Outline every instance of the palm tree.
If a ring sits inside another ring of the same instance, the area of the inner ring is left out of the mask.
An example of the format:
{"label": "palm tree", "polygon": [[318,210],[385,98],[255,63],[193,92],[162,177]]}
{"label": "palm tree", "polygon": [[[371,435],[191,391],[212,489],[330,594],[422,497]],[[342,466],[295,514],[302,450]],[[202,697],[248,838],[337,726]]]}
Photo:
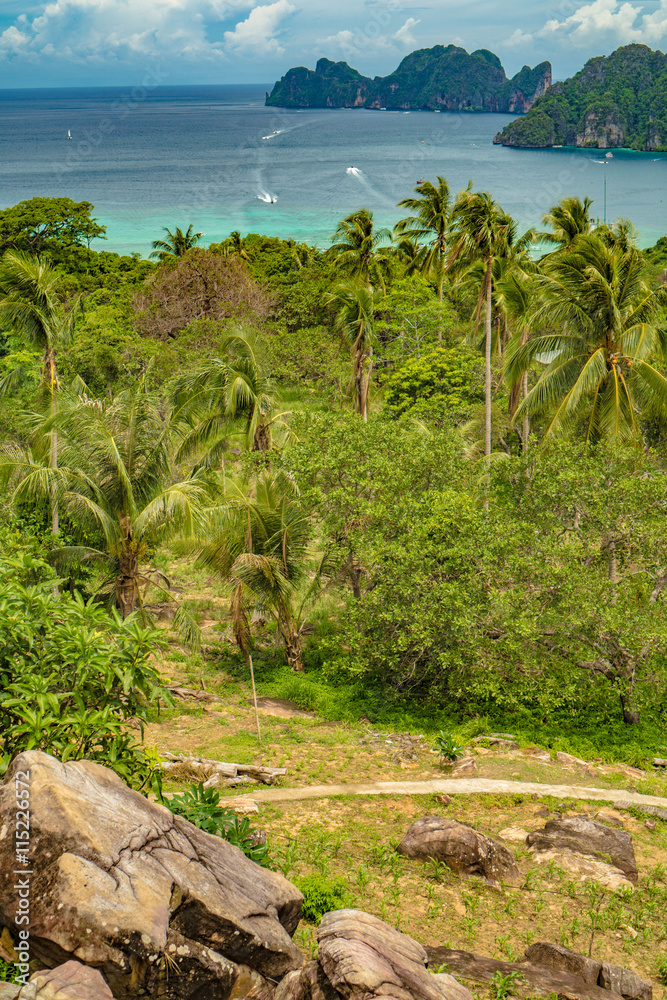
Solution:
{"label": "palm tree", "polygon": [[247,658],[250,646],[250,625],[253,609],[273,616],[291,669],[303,672],[303,638],[308,629],[305,611],[321,591],[322,565],[299,602],[299,584],[305,579],[307,549],[311,534],[309,517],[302,506],[295,483],[282,472],[272,473],[265,472],[248,495],[235,486],[218,513],[219,523],[215,538],[203,548],[198,560],[204,565],[214,569],[231,585],[232,593],[229,612],[236,642]]}
{"label": "palm tree", "polygon": [[222,244],[223,250],[223,255],[227,257],[235,256],[246,261],[251,259],[243,246],[242,239],[239,231],[232,231],[226,241]]}
{"label": "palm tree", "polygon": [[[443,303],[443,289],[447,265],[452,212],[450,189],[446,180],[438,175],[436,185],[429,181],[422,181],[413,189],[420,197],[404,199],[398,203],[398,208],[407,208],[415,214],[398,222],[394,228],[395,237],[406,238],[418,247],[411,268],[426,276],[435,278],[439,302]],[[438,338],[442,340],[442,329]]]}
{"label": "palm tree", "polygon": [[[458,195],[453,212],[453,244],[448,267],[460,261],[465,265],[481,265],[476,315],[476,326],[485,310],[485,455],[487,459],[491,452],[492,430],[491,422],[492,404],[492,380],[491,373],[493,294],[493,269],[495,259],[508,255],[509,249],[516,240],[516,224],[487,193],[475,193],[469,188]],[[522,240],[532,239],[532,234],[527,234]]]}
{"label": "palm tree", "polygon": [[667,403],[667,380],[650,361],[667,349],[667,332],[659,323],[659,310],[667,300],[667,287],[650,290],[641,251],[622,242],[610,244],[602,232],[576,237],[568,247],[550,256],[543,264],[543,274],[538,280],[542,300],[536,315],[548,332],[531,337],[525,345],[518,347],[507,363],[510,378],[528,369],[535,360],[547,367],[515,414],[550,415],[545,439],[560,430],[571,430],[585,417],[588,441],[604,437],[636,439],[640,437],[638,416],[643,408],[664,408]]}
{"label": "palm tree", "polygon": [[[46,423],[46,431],[57,425],[61,434],[61,461],[57,469],[40,464],[29,451],[8,447],[0,451],[0,482],[11,485],[14,502],[48,496],[54,492],[68,513],[81,544],[58,549],[56,555],[59,561],[102,561],[112,570],[111,587],[114,602],[124,618],[142,606],[141,587],[151,583],[164,590],[167,582],[163,574],[147,565],[150,550],[159,542],[174,537],[196,538],[204,530],[210,487],[203,472],[196,472],[181,482],[172,483],[170,457],[172,429],[158,399],[148,391],[145,378],[107,403],[81,396],[61,401],[57,414]],[[180,606],[177,626],[190,624],[185,609]],[[98,536],[105,548],[95,548],[86,543],[90,537]]]}
{"label": "palm tree", "polygon": [[384,288],[387,275],[389,271],[391,258],[389,254],[378,249],[381,243],[392,240],[391,231],[385,228],[379,230],[375,228],[372,211],[361,209],[341,221],[332,239],[332,245],[327,253],[335,259],[335,267],[341,273],[368,286],[374,285]]}
{"label": "palm tree", "polygon": [[549,231],[537,233],[537,239],[560,248],[568,246],[578,235],[585,235],[591,232],[593,225],[589,211],[593,200],[586,196],[582,200],[576,197],[569,197],[564,199],[558,204],[552,207],[543,217],[543,223],[551,227]]}
{"label": "palm tree", "polygon": [[354,393],[355,411],[366,423],[367,419],[368,398],[372,371],[373,347],[375,343],[374,323],[375,311],[382,295],[370,287],[346,283],[338,286],[325,300],[326,304],[333,305],[335,309],[334,330],[342,342],[351,351],[352,367],[352,377],[350,385]]}
{"label": "palm tree", "polygon": [[[59,273],[40,259],[18,252],[7,252],[0,262],[0,322],[19,336],[27,345],[42,351],[42,386],[46,393],[49,411],[54,416],[57,406],[57,394],[59,383],[56,360],[57,350],[71,341],[79,308],[78,298],[67,310],[58,297],[57,287],[60,277]],[[55,469],[58,463],[58,439],[55,427],[50,431],[50,466]],[[59,512],[56,496],[52,495],[50,499],[53,535],[59,534]],[[7,389],[17,373],[11,373],[0,390]]]}
{"label": "palm tree", "polygon": [[201,232],[195,234],[191,223],[185,233],[177,227],[173,233],[166,227],[162,228],[167,234],[167,238],[163,240],[157,240],[152,243],[153,251],[150,255],[151,258],[156,258],[162,261],[184,256],[191,248],[195,246],[205,234]]}
{"label": "palm tree", "polygon": [[239,329],[225,335],[220,346],[221,356],[205,360],[193,371],[177,381],[173,391],[175,410],[174,421],[180,425],[187,424],[190,428],[180,446],[177,456],[178,461],[206,448],[205,453],[200,462],[201,466],[214,467],[218,465],[228,443],[230,431],[240,417],[244,422],[244,444],[250,451],[269,452],[273,446],[276,425],[282,426],[287,412],[275,412],[281,396],[273,380],[267,373],[267,362],[260,344],[252,334]]}

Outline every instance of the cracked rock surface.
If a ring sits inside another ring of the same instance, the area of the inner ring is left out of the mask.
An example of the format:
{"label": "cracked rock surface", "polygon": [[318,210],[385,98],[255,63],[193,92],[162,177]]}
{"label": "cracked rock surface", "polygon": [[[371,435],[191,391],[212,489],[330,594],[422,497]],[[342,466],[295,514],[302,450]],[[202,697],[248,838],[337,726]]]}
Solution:
{"label": "cracked rock surface", "polygon": [[[227,1000],[231,995],[258,996],[271,994],[264,977],[277,978],[302,965],[302,956],[291,938],[300,918],[302,898],[298,890],[280,875],[259,867],[228,842],[208,834],[126,786],[112,770],[86,760],[64,763],[40,751],[21,753],[11,764],[0,791],[0,871],[13,871],[15,864],[15,773],[30,773],[31,953],[49,967],[73,959],[100,968],[115,997],[128,998],[150,995],[166,1000]],[[13,927],[18,902],[10,879],[0,886],[0,926]]]}
{"label": "cracked rock surface", "polygon": [[457,874],[482,876],[492,882],[505,881],[511,882],[519,879],[520,875],[515,859],[509,850],[490,838],[459,822],[436,816],[429,816],[419,820],[412,825],[397,848],[398,853],[409,858],[421,860],[436,859],[442,861]]}
{"label": "cracked rock surface", "polygon": [[449,975],[435,975],[426,970],[427,956],[425,949],[410,937],[398,931],[376,917],[362,911],[349,909],[335,911],[325,914],[318,929],[319,961],[309,963],[304,969],[287,975],[278,987],[275,1000],[403,1000],[473,1000],[470,992]]}

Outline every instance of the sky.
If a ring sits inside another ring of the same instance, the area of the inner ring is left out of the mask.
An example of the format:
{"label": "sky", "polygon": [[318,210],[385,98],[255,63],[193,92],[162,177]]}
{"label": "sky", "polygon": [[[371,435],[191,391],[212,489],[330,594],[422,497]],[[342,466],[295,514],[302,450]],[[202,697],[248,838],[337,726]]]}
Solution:
{"label": "sky", "polygon": [[367,76],[391,73],[405,55],[417,48],[453,43],[469,49],[487,48],[499,55],[510,77],[522,67],[550,59],[556,80],[572,75],[592,56],[609,53],[620,45],[640,41],[654,48],[667,48],[667,0],[466,0],[434,0],[424,3],[413,0],[168,0],[0,0],[0,88],[135,85],[155,81],[167,85],[222,83],[272,83],[293,66],[306,65],[313,68],[319,56],[346,61]]}

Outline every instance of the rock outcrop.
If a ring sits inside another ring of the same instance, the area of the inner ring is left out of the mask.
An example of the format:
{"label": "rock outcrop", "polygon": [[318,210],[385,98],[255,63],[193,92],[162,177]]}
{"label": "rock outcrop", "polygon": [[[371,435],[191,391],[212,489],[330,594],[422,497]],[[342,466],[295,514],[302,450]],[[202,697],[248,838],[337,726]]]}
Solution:
{"label": "rock outcrop", "polygon": [[520,879],[520,874],[513,856],[507,848],[465,824],[435,816],[422,818],[412,825],[397,848],[398,853],[411,859],[424,860],[435,859],[443,862],[456,873],[468,876],[480,876],[492,882],[506,881],[511,882]]}
{"label": "rock outcrop", "polygon": [[[302,965],[302,955],[291,938],[301,915],[302,895],[280,875],[257,866],[226,841],[205,833],[129,788],[112,771],[89,761],[61,763],[47,754],[32,751],[13,760],[0,791],[0,869],[10,872],[15,865],[15,773],[30,774],[30,954],[48,967],[74,959],[99,969],[117,998],[158,995],[164,1000],[192,1000],[196,997],[225,1000],[231,995],[260,997],[266,990],[265,977],[277,978]],[[0,927],[13,928],[19,900],[10,880],[0,886]]]}
{"label": "rock outcrop", "polygon": [[438,946],[426,947],[430,966],[446,964],[451,972],[474,982],[487,983],[497,975],[505,977],[514,973],[521,976],[530,992],[556,994],[570,1000],[639,1000],[652,1000],[651,984],[632,972],[568,950],[556,944],[541,941],[526,948],[525,961],[509,963],[461,951]]}
{"label": "rock outcrop", "polygon": [[319,959],[298,972],[293,972],[286,976],[277,988],[275,1000],[397,1000],[473,1000],[470,992],[449,975],[434,975],[427,970],[427,952],[417,942],[372,915],[356,910],[340,910],[325,914],[318,931]]}
{"label": "rock outcrop", "polygon": [[582,815],[549,820],[543,829],[530,833],[526,843],[538,853],[566,851],[592,858],[607,864],[620,871],[630,883],[636,884],[638,876],[637,867],[631,835],[623,830],[614,829]]}
{"label": "rock outcrop", "polygon": [[640,44],[632,44],[618,49],[610,55],[592,58],[573,78],[555,84],[535,98],[524,119],[516,119],[498,133],[494,141],[506,146],[525,147],[570,146],[600,148],[626,147],[646,151],[664,150],[667,146],[667,93],[664,82],[667,65],[667,55]]}
{"label": "rock outcrop", "polygon": [[277,82],[266,101],[267,106],[310,108],[363,108],[381,109],[508,112],[525,113],[551,85],[551,65],[547,61],[532,69],[526,66],[509,81],[498,57],[487,50],[478,50],[470,54],[457,45],[437,45],[432,48],[418,50],[405,57],[397,69],[387,77],[365,78],[346,63],[320,59],[314,71],[301,67],[293,68]]}

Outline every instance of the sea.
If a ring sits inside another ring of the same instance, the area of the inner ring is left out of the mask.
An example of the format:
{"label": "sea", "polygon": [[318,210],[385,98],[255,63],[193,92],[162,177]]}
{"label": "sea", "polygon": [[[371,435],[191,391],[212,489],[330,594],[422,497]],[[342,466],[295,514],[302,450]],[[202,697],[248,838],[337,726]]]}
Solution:
{"label": "sea", "polygon": [[421,179],[447,178],[453,193],[468,185],[490,193],[523,227],[538,226],[544,211],[567,195],[590,196],[598,219],[629,218],[638,231],[640,246],[648,246],[667,233],[667,154],[614,150],[610,159],[600,150],[517,150],[493,144],[493,137],[514,116],[497,114],[337,110],[283,110],[263,106],[270,84],[238,86],[149,86],[118,88],[0,90],[0,207],[6,207],[33,196],[66,197],[94,204],[94,214],[107,228],[107,239],[94,241],[94,248],[147,255],[165,227],[187,229],[189,223],[204,234],[202,245],[222,240],[233,230],[284,237],[326,248],[340,218],[361,207],[371,209],[379,226],[390,226],[407,213],[396,206]]}

